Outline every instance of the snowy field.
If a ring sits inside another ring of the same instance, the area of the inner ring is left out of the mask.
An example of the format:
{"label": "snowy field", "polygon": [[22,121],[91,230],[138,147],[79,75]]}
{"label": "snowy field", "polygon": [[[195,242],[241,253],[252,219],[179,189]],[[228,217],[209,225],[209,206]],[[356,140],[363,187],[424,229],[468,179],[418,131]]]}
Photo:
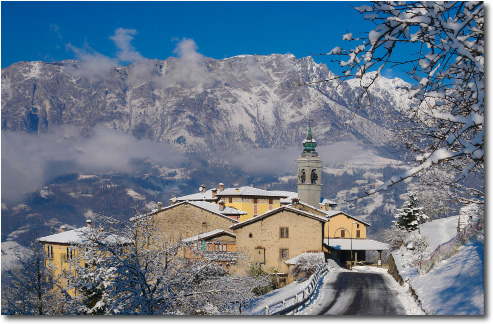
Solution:
{"label": "snowy field", "polygon": [[[484,315],[484,242],[471,241],[463,246],[450,258],[440,262],[426,274],[419,275],[418,270],[410,265],[413,254],[404,247],[392,253],[402,278],[414,288],[422,304],[423,309],[430,315]],[[430,244],[429,254],[441,243],[447,242],[457,234],[458,215],[430,222],[422,225],[421,234],[427,236]]]}

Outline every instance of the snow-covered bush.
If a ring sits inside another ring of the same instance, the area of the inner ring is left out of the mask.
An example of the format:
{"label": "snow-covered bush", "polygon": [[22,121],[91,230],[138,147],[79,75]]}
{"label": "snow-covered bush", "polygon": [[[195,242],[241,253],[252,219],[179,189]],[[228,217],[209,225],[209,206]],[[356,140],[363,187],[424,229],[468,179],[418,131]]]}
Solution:
{"label": "snow-covered bush", "polygon": [[384,230],[382,235],[385,243],[389,244],[391,250],[396,250],[400,248],[407,234],[408,233],[397,226],[393,225],[395,226],[392,226],[388,229]]}
{"label": "snow-covered bush", "polygon": [[418,261],[422,259],[429,251],[429,243],[427,237],[418,233],[413,233],[407,237],[404,241],[404,246],[405,244],[406,249],[412,251],[413,255],[412,259],[414,260],[412,261]]}
{"label": "snow-covered bush", "polygon": [[317,268],[325,262],[323,252],[319,252],[315,253],[303,253],[294,258],[285,262],[288,264],[294,264],[293,268],[291,269],[291,273],[294,278],[302,277],[309,277],[315,272]]}

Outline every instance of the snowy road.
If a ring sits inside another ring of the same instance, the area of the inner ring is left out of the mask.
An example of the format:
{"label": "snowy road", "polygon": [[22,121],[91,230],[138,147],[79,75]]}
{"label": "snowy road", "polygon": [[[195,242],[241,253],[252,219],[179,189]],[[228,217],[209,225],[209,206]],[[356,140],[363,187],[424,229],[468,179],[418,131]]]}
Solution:
{"label": "snowy road", "polygon": [[389,315],[419,315],[423,313],[408,293],[406,288],[402,287],[383,269],[370,269],[367,267],[358,267],[353,271],[341,271],[333,274],[325,281],[320,293],[320,297],[310,306],[298,315],[372,315],[376,316]]}
{"label": "snowy road", "polygon": [[320,310],[317,315],[405,315],[405,310],[398,300],[393,290],[388,287],[382,274],[374,273],[340,272],[336,281],[327,287],[323,287],[323,289],[331,290],[334,295],[334,299]]}

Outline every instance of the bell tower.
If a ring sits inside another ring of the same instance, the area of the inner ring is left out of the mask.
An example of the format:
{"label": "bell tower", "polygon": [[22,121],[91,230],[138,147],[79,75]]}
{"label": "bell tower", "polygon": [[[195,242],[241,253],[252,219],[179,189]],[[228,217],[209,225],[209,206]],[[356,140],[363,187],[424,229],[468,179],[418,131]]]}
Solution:
{"label": "bell tower", "polygon": [[312,135],[311,126],[309,125],[307,138],[303,142],[303,150],[301,156],[297,159],[298,173],[298,197],[301,202],[308,204],[315,208],[319,208],[321,196],[321,177],[322,161],[315,149],[317,144]]}

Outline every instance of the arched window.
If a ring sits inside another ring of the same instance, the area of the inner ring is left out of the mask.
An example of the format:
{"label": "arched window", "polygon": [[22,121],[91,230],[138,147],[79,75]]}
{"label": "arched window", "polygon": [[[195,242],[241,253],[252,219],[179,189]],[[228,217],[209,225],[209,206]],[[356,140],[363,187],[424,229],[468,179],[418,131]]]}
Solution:
{"label": "arched window", "polygon": [[318,176],[316,172],[316,169],[313,169],[311,172],[311,184],[316,184],[317,179],[318,181]]}

